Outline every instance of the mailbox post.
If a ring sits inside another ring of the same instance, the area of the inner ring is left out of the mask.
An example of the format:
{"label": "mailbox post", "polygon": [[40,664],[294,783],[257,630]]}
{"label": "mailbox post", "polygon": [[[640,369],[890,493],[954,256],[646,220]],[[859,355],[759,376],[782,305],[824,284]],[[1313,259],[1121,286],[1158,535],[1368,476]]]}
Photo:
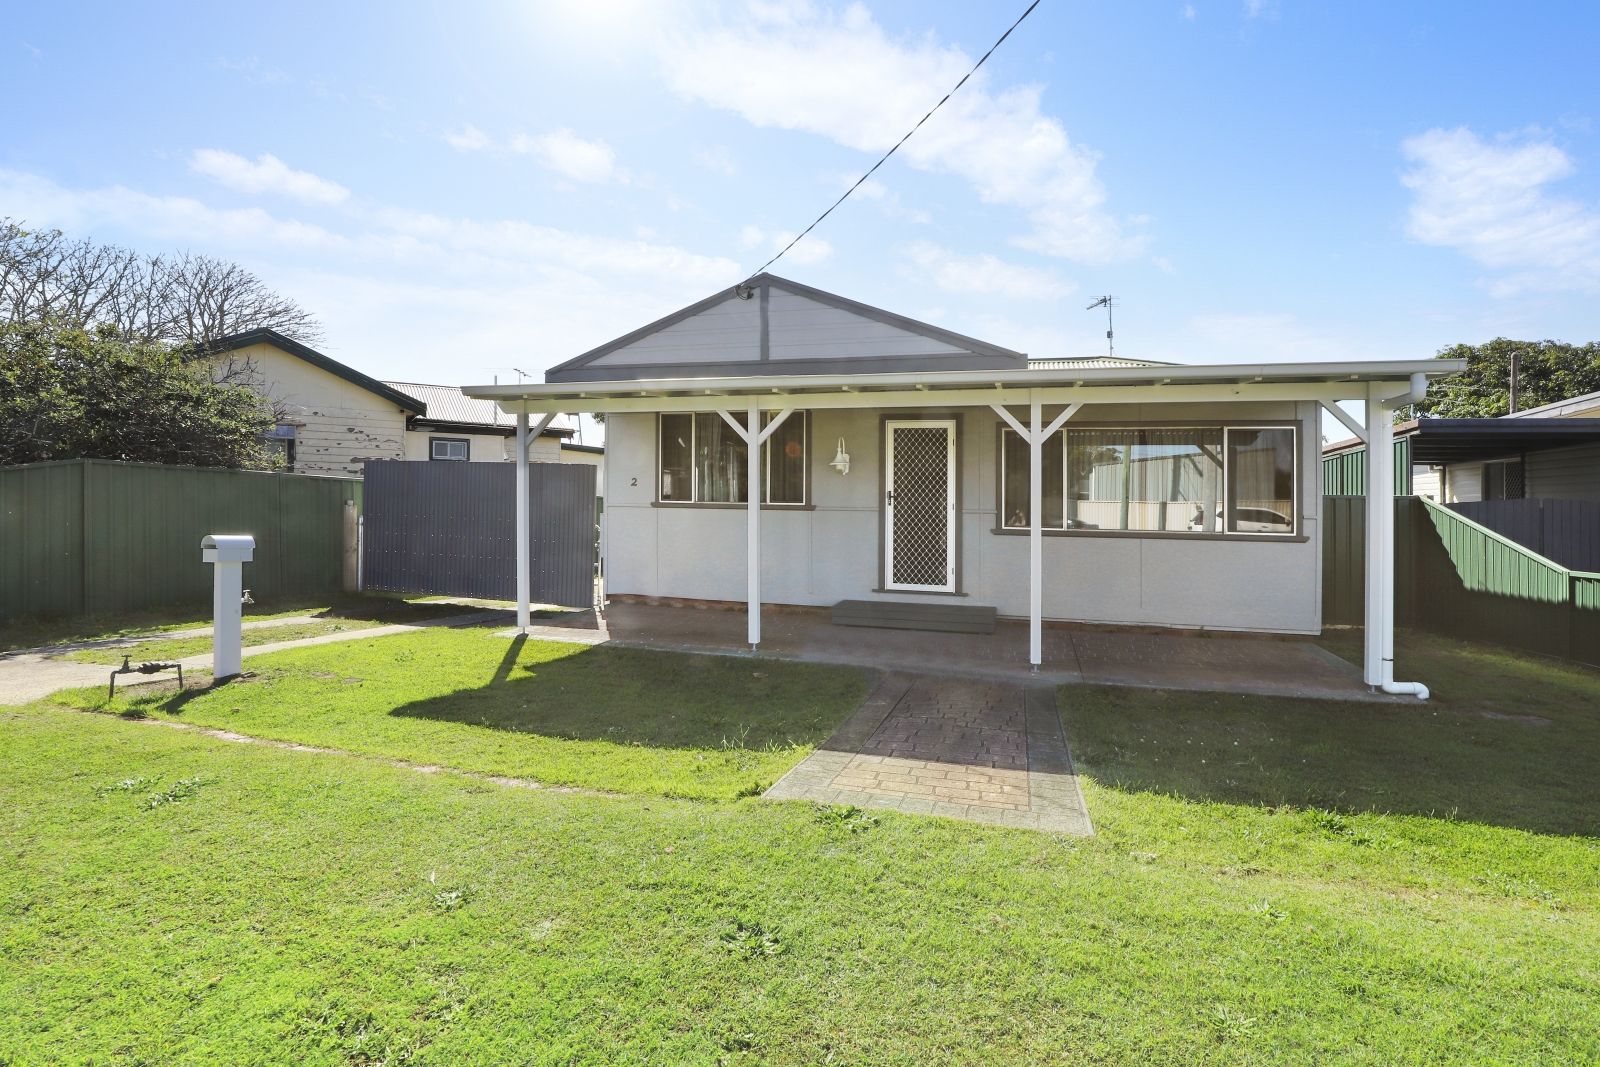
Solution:
{"label": "mailbox post", "polygon": [[213,608],[213,681],[219,682],[239,674],[241,670],[242,587],[242,563],[251,561],[255,544],[253,537],[248,535],[208,535],[202,539],[203,562],[214,565]]}

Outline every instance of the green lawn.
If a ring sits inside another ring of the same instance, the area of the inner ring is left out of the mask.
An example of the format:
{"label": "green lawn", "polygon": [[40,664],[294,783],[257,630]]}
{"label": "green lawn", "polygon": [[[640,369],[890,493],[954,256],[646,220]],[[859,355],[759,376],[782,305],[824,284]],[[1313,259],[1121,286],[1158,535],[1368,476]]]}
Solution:
{"label": "green lawn", "polygon": [[272,738],[556,784],[701,799],[729,798],[764,789],[832,731],[865,696],[866,675],[857,669],[516,640],[495,636],[491,628],[435,629],[369,641],[306,647],[249,660],[247,677],[216,690],[126,689],[111,703],[99,689],[82,689],[56,698],[75,706],[170,718]]}
{"label": "green lawn", "polygon": [[[859,675],[760,661],[521,646],[479,633],[427,633],[271,655],[262,681],[230,686],[172,709],[250,733],[330,731],[361,749],[454,764],[511,757],[617,776],[634,795],[554,794],[396,768],[372,760],[247,746],[47,704],[0,713],[0,1062],[418,1064],[1441,1063],[1592,1063],[1600,1049],[1600,842],[1596,833],[1598,676],[1518,657],[1422,640],[1402,648],[1411,674],[1456,688],[1437,704],[1372,707],[1069,687],[1061,697],[1098,835],[1080,840],[934,819],[760,801],[662,799],[662,752],[673,766],[723,725],[738,723],[748,752],[816,737],[801,724],[861,695]],[[566,716],[568,694],[614,688],[618,700]],[[747,703],[770,683],[779,708],[754,722]]]}
{"label": "green lawn", "polygon": [[[472,608],[453,607],[449,612],[437,612],[425,608],[403,615],[388,613],[380,618],[344,617],[242,630],[241,645],[248,647],[366,629],[398,622],[415,622],[437,617],[470,613]],[[126,655],[135,664],[151,660],[171,660],[212,652],[212,639],[209,635],[196,637],[151,639],[131,645],[87,649],[68,653],[63,658],[76,661],[120,665]]]}
{"label": "green lawn", "polygon": [[[210,603],[203,605],[181,605],[106,616],[86,616],[66,619],[20,618],[0,623],[0,651],[117,638],[131,638],[211,625]],[[474,610],[437,602],[430,598],[405,598],[394,594],[348,594],[333,599],[291,600],[251,605],[244,616],[246,622],[305,615],[331,620],[347,619],[381,623],[415,621]]]}

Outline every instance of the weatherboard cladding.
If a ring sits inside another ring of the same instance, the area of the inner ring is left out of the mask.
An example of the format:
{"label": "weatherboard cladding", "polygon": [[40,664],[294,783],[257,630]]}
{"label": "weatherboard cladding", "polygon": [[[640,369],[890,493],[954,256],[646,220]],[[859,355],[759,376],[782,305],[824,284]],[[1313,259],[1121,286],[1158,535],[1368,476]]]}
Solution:
{"label": "weatherboard cladding", "polygon": [[686,377],[868,372],[916,369],[978,369],[1026,367],[1025,355],[770,275],[761,275],[744,285],[727,289],[550,370],[547,382],[565,382]]}

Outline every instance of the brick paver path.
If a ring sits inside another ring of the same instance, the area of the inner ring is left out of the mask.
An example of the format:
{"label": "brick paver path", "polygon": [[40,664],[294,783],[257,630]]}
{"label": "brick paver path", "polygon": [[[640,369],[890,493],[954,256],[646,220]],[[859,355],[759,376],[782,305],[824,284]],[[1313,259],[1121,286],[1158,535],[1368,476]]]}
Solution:
{"label": "brick paver path", "polygon": [[826,743],[767,791],[766,797],[849,804],[1086,835],[1092,832],[1057,713],[1053,688],[961,679],[891,674],[883,677],[864,703]]}

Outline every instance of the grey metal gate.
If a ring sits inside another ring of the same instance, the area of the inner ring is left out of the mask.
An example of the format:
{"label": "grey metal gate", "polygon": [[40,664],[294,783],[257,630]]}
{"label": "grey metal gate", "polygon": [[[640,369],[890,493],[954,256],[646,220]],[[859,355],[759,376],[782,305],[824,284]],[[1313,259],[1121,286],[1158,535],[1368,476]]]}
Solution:
{"label": "grey metal gate", "polygon": [[[513,600],[516,586],[515,512],[516,466],[508,463],[389,461],[364,463],[363,584],[368,589]],[[595,563],[595,468],[586,464],[529,464],[531,575],[532,601],[582,608],[593,604]]]}

